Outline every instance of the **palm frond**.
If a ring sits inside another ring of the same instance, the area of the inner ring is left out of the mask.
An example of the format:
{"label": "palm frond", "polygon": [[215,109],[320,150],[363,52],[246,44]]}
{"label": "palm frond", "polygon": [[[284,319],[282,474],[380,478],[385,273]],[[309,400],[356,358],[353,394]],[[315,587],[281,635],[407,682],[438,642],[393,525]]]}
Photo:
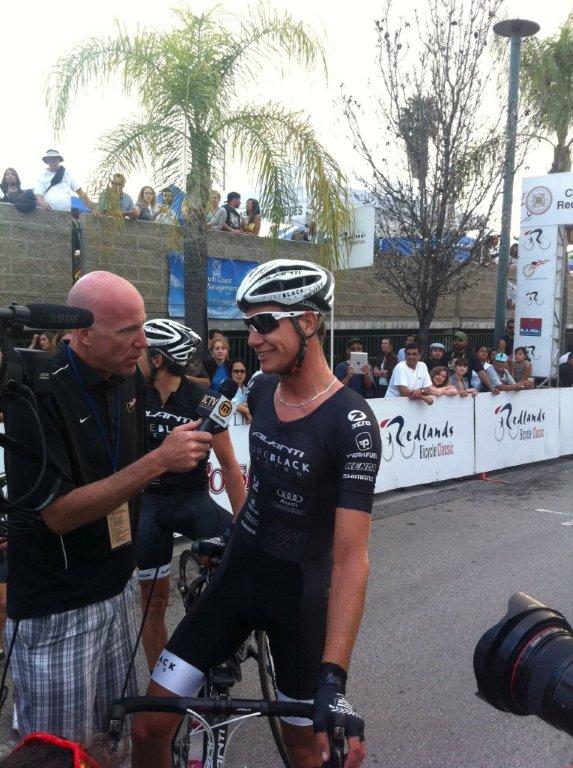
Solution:
{"label": "palm frond", "polygon": [[234,154],[242,158],[250,172],[258,179],[261,207],[266,216],[276,226],[286,219],[296,197],[294,189],[299,185],[304,188],[310,201],[311,214],[322,239],[322,257],[334,269],[344,264],[345,255],[340,249],[339,238],[342,231],[351,232],[352,220],[347,199],[347,181],[334,159],[319,142],[308,120],[299,113],[290,112],[275,104],[269,104],[263,107],[245,107],[232,114],[222,123],[221,128],[229,135]]}

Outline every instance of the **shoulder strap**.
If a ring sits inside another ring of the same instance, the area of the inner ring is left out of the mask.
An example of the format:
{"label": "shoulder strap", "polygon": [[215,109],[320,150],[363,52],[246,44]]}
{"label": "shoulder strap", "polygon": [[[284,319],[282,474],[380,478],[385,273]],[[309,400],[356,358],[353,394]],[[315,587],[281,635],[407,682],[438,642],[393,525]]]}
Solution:
{"label": "shoulder strap", "polygon": [[64,176],[65,170],[64,166],[60,165],[43,194],[47,194],[50,189],[54,186],[58,184],[62,181]]}

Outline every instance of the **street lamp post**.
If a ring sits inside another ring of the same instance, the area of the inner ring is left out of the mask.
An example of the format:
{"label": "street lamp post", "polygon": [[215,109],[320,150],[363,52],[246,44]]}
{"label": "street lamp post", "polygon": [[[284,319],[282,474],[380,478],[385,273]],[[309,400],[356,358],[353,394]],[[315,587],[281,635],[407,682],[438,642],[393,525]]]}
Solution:
{"label": "street lamp post", "polygon": [[513,19],[496,23],[493,28],[494,34],[510,38],[510,61],[505,155],[503,177],[503,195],[500,246],[499,251],[495,318],[494,345],[504,334],[511,227],[511,215],[515,166],[515,151],[517,123],[521,40],[537,33],[541,27],[536,22],[520,19]]}

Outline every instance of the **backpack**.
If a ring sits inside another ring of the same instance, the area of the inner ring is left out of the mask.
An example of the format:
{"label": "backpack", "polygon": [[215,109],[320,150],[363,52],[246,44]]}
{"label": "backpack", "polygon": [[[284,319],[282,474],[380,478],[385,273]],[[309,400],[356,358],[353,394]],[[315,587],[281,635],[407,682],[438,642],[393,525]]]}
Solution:
{"label": "backpack", "polygon": [[34,211],[37,205],[36,197],[32,189],[21,190],[21,192],[17,195],[9,198],[9,202],[12,203],[17,210],[23,213],[28,213]]}

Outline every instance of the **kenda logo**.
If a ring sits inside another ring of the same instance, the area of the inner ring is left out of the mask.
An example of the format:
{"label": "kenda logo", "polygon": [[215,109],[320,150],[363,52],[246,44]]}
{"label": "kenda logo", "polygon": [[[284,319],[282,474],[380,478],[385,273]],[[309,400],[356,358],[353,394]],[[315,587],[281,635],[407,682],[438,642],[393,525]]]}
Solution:
{"label": "kenda logo", "polygon": [[536,411],[526,409],[522,409],[514,414],[513,405],[509,402],[504,405],[496,407],[494,412],[497,417],[494,435],[496,440],[501,443],[506,437],[512,440],[516,439],[525,440],[545,438],[544,427],[538,426],[546,421],[546,413],[541,408]]}
{"label": "kenda logo", "polygon": [[419,422],[411,428],[406,425],[404,417],[400,415],[384,420],[380,423],[382,442],[382,456],[384,460],[391,461],[395,453],[399,453],[404,459],[409,459],[418,451],[419,458],[429,459],[454,454],[454,443],[441,441],[454,437],[454,427],[447,421],[440,425],[432,425],[425,422]]}

